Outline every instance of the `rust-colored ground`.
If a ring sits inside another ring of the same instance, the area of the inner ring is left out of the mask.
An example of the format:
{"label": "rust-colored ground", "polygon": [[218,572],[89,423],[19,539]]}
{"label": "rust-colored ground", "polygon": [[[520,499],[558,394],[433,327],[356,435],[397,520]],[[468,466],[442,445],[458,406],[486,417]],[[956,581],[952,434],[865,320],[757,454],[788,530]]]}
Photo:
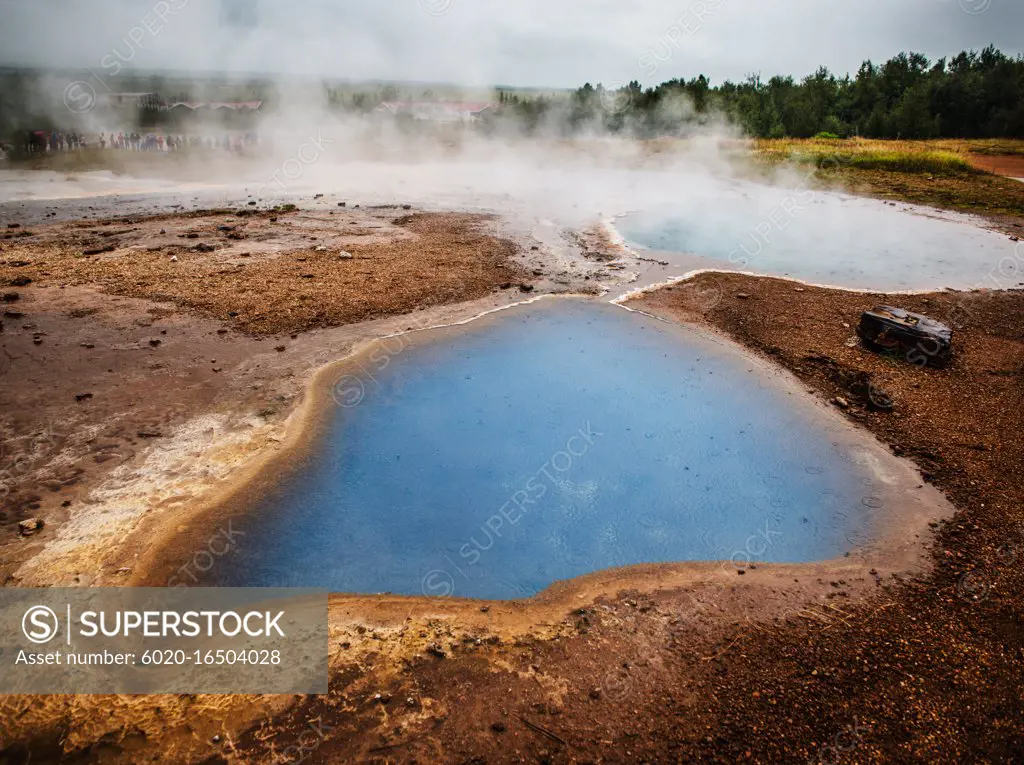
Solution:
{"label": "rust-colored ground", "polygon": [[974,166],[991,173],[1024,180],[1024,155],[990,155],[972,154],[969,159]]}
{"label": "rust-colored ground", "polygon": [[[850,762],[1019,762],[1024,748],[1024,581],[1024,440],[1021,407],[1024,402],[1024,294],[1018,292],[883,297],[812,288],[781,280],[707,274],[686,285],[655,293],[638,302],[643,309],[675,318],[698,319],[771,356],[825,396],[847,398],[849,415],[921,466],[927,478],[945,491],[960,509],[954,521],[937,529],[933,573],[892,590],[883,607],[865,618],[862,606],[851,609],[858,616],[817,635],[810,625],[791,624],[771,635],[758,635],[729,659],[727,673],[708,700],[709,738],[688,753],[733,762],[751,758],[776,763],[820,746],[821,761],[837,761],[834,737],[840,734]],[[957,356],[950,369],[937,371],[878,356],[847,344],[861,311],[877,303],[892,303],[963,325],[956,335]],[[864,371],[896,400],[893,414],[870,413],[841,383],[844,371]],[[864,730],[854,738],[843,730],[854,723]],[[720,298],[708,311],[708,293]]]}
{"label": "rust-colored ground", "polygon": [[481,230],[487,216],[460,214],[402,214],[402,210],[316,212],[251,212],[245,209],[37,227],[8,229],[0,257],[0,286],[26,277],[39,286],[97,285],[109,294],[170,302],[252,334],[275,334],[348,324],[419,308],[479,298],[500,286],[518,286],[529,274],[509,261],[517,246]]}

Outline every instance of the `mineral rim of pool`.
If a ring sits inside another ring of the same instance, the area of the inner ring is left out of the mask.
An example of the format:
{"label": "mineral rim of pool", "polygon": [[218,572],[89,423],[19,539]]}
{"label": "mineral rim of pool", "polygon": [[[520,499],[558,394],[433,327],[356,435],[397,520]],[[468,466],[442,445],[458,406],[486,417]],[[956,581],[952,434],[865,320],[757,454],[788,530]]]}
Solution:
{"label": "mineral rim of pool", "polygon": [[324,586],[336,592],[459,596],[503,600],[531,596],[557,581],[628,564],[687,561],[804,562],[836,558],[869,540],[884,494],[873,471],[839,433],[848,426],[793,402],[792,389],[747,356],[713,338],[601,303],[554,298],[513,309],[463,327],[413,341],[393,338],[351,362],[339,376],[323,433],[241,520],[245,541],[215,568],[219,584],[255,586]]}

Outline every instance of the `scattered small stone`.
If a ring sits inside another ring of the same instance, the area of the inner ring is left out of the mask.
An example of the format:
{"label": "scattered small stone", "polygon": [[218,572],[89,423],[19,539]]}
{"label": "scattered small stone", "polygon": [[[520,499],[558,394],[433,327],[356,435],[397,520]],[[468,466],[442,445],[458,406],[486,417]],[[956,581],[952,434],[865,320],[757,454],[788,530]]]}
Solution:
{"label": "scattered small stone", "polygon": [[178,257],[175,255],[170,258],[170,262],[174,263],[177,262],[178,262]]}
{"label": "scattered small stone", "polygon": [[432,643],[428,645],[426,651],[431,654],[439,658],[446,658],[447,654],[443,648],[443,647],[436,643]]}
{"label": "scattered small stone", "polygon": [[735,298],[742,299],[749,299],[750,295],[746,293],[737,293]]}
{"label": "scattered small stone", "polygon": [[835,397],[831,402],[842,409],[847,409],[849,406],[849,402],[845,398],[841,397]]}
{"label": "scattered small stone", "polygon": [[403,210],[408,210],[412,209],[412,206],[408,204],[404,204],[401,206]]}
{"label": "scattered small stone", "polygon": [[499,721],[492,723],[491,730],[497,733],[504,733],[507,729],[506,725]]}
{"label": "scattered small stone", "polygon": [[19,534],[24,537],[32,536],[42,530],[44,526],[44,521],[38,518],[30,518],[19,522]]}
{"label": "scattered small stone", "polygon": [[347,205],[347,203],[345,202],[338,202],[337,205],[338,207],[345,208]]}
{"label": "scattered small stone", "polygon": [[248,204],[248,206],[256,206],[256,201],[250,201],[246,204]]}
{"label": "scattered small stone", "polygon": [[282,345],[280,345],[275,347],[275,351],[279,352],[283,352],[286,350],[286,346]]}
{"label": "scattered small stone", "polygon": [[201,253],[207,253],[214,252],[216,248],[212,245],[205,243],[200,243],[192,248],[193,251]]}
{"label": "scattered small stone", "polygon": [[314,200],[323,198],[324,195],[322,193],[318,193],[313,196]]}
{"label": "scattered small stone", "polygon": [[153,340],[149,340],[149,345],[154,348],[159,346],[161,344],[161,340],[157,339],[151,339]]}
{"label": "scattered small stone", "polygon": [[9,283],[9,285],[15,287],[22,287],[27,286],[32,283],[32,279],[25,276],[19,276],[12,279]]}
{"label": "scattered small stone", "polygon": [[16,292],[3,293],[2,300],[5,303],[17,302],[20,298],[20,294]]}
{"label": "scattered small stone", "polygon": [[94,398],[92,393],[82,393],[75,396],[76,401],[80,402]]}
{"label": "scattered small stone", "polygon": [[529,293],[535,290],[534,285],[526,284],[520,284],[519,287],[520,292],[525,293]]}

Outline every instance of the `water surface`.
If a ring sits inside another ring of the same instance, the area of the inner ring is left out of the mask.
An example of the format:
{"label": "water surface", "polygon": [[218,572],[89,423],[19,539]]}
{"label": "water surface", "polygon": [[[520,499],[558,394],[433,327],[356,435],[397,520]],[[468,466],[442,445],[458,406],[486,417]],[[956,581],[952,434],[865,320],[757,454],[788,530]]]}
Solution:
{"label": "water surface", "polygon": [[687,204],[652,206],[619,219],[615,225],[629,243],[653,250],[693,254],[709,259],[705,267],[749,271],[796,278],[814,283],[880,291],[988,288],[1009,289],[1024,281],[1024,252],[1015,255],[1014,243],[1005,236],[970,225],[955,216],[950,219],[916,214],[904,204],[897,208],[879,201],[817,191],[810,199],[796,192],[764,187],[749,193],[744,183],[731,190],[723,187],[712,197],[701,200],[687,200]]}
{"label": "water surface", "polygon": [[328,429],[305,460],[243,520],[244,537],[235,556],[218,562],[219,583],[254,586],[325,586],[340,592],[449,595],[502,599],[532,595],[555,581],[610,567],[636,563],[693,560],[813,561],[842,555],[865,532],[871,484],[815,416],[796,410],[789,392],[734,351],[696,334],[607,305],[571,300],[544,300],[413,345],[398,339],[341,377]]}

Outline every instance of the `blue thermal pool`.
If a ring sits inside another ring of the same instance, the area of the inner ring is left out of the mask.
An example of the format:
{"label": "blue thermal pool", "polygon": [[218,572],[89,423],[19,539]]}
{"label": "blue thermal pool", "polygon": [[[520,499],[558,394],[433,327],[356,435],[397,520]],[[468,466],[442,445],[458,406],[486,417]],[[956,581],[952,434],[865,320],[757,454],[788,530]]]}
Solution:
{"label": "blue thermal pool", "polygon": [[1010,289],[1024,282],[1024,252],[1006,236],[955,220],[908,213],[875,200],[820,193],[809,199],[789,189],[759,189],[757,195],[733,189],[730,198],[689,199],[685,205],[652,207],[620,218],[615,226],[629,244],[666,253],[663,257],[671,263],[673,253],[686,253],[707,259],[706,267],[788,276],[819,284],[883,291],[987,288]]}
{"label": "blue thermal pool", "polygon": [[256,586],[325,586],[336,592],[448,595],[495,599],[531,596],[556,581],[607,568],[646,562],[721,560],[803,562],[839,557],[868,535],[869,516],[881,501],[871,496],[870,479],[842,447],[836,424],[812,407],[794,405],[794,391],[778,378],[711,338],[602,303],[553,299],[508,310],[461,328],[394,338],[341,373],[326,426],[307,452],[243,518],[244,543],[217,567],[218,584]]}

